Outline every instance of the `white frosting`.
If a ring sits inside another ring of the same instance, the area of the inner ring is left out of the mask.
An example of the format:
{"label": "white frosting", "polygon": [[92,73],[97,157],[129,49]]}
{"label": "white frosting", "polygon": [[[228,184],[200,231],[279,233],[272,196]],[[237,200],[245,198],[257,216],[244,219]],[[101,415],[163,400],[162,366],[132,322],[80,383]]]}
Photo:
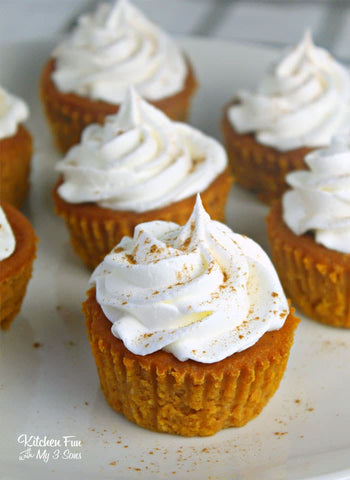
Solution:
{"label": "white frosting", "polygon": [[192,215],[184,227],[170,222],[156,221],[140,224],[135,229],[133,238],[125,237],[94,271],[90,282],[96,284],[96,298],[107,318],[113,323],[111,330],[114,335],[122,340],[127,349],[136,354],[145,355],[161,349],[170,352],[181,361],[191,359],[205,363],[215,362],[251,346],[257,342],[265,332],[281,328],[289,312],[289,308],[277,275],[269,259],[261,247],[246,237],[234,233],[225,225],[211,219],[204,210],[198,195]]}
{"label": "white frosting", "polygon": [[350,126],[335,136],[330,146],[326,149],[316,150],[305,157],[305,161],[311,171],[296,171],[286,175],[286,181],[293,188],[283,195],[283,217],[286,224],[295,234],[300,235],[308,231],[313,231],[317,242],[329,248],[345,253],[350,253]]}
{"label": "white frosting", "polygon": [[64,182],[59,188],[59,195],[68,203],[96,202],[99,206],[118,210],[141,212],[159,208],[183,199],[205,190],[226,167],[227,159],[224,149],[218,142],[186,124],[173,122],[167,116],[145,101],[130,87],[126,98],[117,114],[107,117],[104,125],[91,125],[84,130],[80,144],[73,147],[62,161],[55,167],[63,174]]}
{"label": "white frosting", "polygon": [[272,67],[256,91],[252,93],[244,90],[237,93],[237,98],[240,103],[230,108],[228,112],[229,120],[239,133],[255,132],[255,137],[259,143],[268,145],[282,151],[290,150],[305,146],[310,147],[320,147],[329,145],[331,138],[340,127],[349,121],[350,91],[350,76],[348,70],[335,61],[327,51],[314,45],[308,31],[301,42],[276,64]]}
{"label": "white frosting", "polygon": [[9,93],[0,87],[0,139],[13,136],[16,132],[19,124],[27,119],[29,115],[29,111],[27,105],[19,98]]}
{"label": "white frosting", "polygon": [[100,4],[95,12],[81,17],[73,34],[54,50],[53,57],[57,60],[52,79],[61,92],[71,92],[91,98],[119,104],[124,98],[128,85],[133,84],[141,95],[150,100],[156,100],[174,95],[183,89],[187,73],[187,67],[184,57],[172,40],[155,25],[145,18],[143,14],[126,0],[118,0],[114,5]]}
{"label": "white frosting", "polygon": [[10,257],[15,250],[16,245],[16,241],[11,227],[1,206],[0,207],[0,261]]}

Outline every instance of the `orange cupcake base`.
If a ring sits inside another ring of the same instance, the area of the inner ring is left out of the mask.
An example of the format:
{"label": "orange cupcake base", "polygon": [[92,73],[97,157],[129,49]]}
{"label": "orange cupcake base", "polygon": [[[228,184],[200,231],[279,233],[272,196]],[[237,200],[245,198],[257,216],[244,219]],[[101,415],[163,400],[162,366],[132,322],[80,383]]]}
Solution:
{"label": "orange cupcake base", "polygon": [[[93,203],[75,204],[68,203],[61,198],[57,191],[60,181],[56,185],[53,195],[56,213],[63,218],[70,233],[71,243],[75,251],[83,261],[86,266],[91,269],[95,268],[112,249],[119,243],[123,236],[133,236],[134,229],[138,224],[155,220],[171,221],[182,225],[186,223],[192,212],[195,202],[195,195],[165,207],[141,213],[129,211],[118,211],[100,207]],[[231,187],[232,179],[226,170],[216,178],[213,182],[201,195],[203,204],[212,219],[222,221],[224,217],[227,196]]]}
{"label": "orange cupcake base", "polygon": [[282,208],[281,201],[274,204],[267,218],[267,230],[272,252],[273,261],[283,286],[287,294],[296,306],[309,317],[322,323],[332,326],[350,328],[350,254],[343,254],[334,250],[328,249],[322,245],[316,243],[312,235],[306,234],[300,236],[296,235],[285,225],[282,215]]}
{"label": "orange cupcake base", "polygon": [[0,201],[6,202],[11,204],[18,208],[22,206],[27,195],[29,187],[30,164],[32,153],[32,138],[29,132],[23,125],[19,125],[17,131],[13,136],[4,138],[0,140]]}
{"label": "orange cupcake base", "polygon": [[[48,122],[50,126],[57,147],[62,153],[66,153],[71,147],[80,142],[81,134],[85,127],[93,123],[97,123],[102,124],[106,116],[116,113],[120,105],[94,100],[71,93],[63,93],[58,90],[51,78],[51,76],[55,68],[55,59],[49,59],[45,65],[40,80],[40,94]],[[173,120],[180,121],[185,121],[188,115],[191,101],[194,94],[197,88],[197,82],[194,72],[188,60],[187,62],[188,72],[183,89],[178,93],[160,100],[151,102],[156,108],[161,110]]]}
{"label": "orange cupcake base", "polygon": [[9,257],[1,261],[0,266],[0,328],[7,330],[20,310],[26,291],[27,285],[31,277],[33,262],[36,256],[36,245],[37,239],[34,231],[30,223],[22,214],[9,204],[2,203],[1,205],[10,224],[16,239],[16,247],[14,253]]}
{"label": "orange cupcake base", "polygon": [[256,193],[259,199],[266,204],[270,204],[281,196],[289,187],[285,181],[285,175],[291,171],[308,168],[304,161],[305,155],[314,149],[305,147],[283,152],[257,142],[253,134],[239,134],[232,126],[228,118],[228,110],[236,102],[232,102],[225,108],[222,123],[222,132],[233,175],[237,183],[243,187]]}
{"label": "orange cupcake base", "polygon": [[151,430],[187,436],[205,436],[212,435],[224,428],[242,426],[258,415],[277,389],[284,373],[293,341],[294,332],[300,320],[290,314],[281,330],[266,333],[255,345],[244,351],[235,354],[219,362],[209,364],[205,364],[189,360],[182,362],[169,353],[160,351],[144,356],[135,355],[126,349],[122,341],[113,336],[111,332],[111,324],[104,314],[95,297],[95,287],[88,291],[88,298],[83,304],[87,330],[100,381],[101,388],[109,405],[134,423]]}

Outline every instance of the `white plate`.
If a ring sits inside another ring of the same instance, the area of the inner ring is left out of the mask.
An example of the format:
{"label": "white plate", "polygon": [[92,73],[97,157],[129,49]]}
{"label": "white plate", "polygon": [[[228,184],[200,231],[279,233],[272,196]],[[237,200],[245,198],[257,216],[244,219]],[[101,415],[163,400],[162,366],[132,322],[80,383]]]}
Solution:
{"label": "white plate", "polygon": [[[86,335],[80,305],[85,296],[89,273],[71,251],[63,222],[54,215],[50,191],[57,176],[53,168],[58,157],[53,148],[37,97],[37,86],[40,69],[55,42],[41,42],[11,45],[0,49],[1,68],[0,83],[23,97],[29,102],[32,114],[29,125],[35,139],[31,194],[25,210],[40,237],[39,252],[34,272],[22,310],[9,332],[0,334],[0,479],[7,479],[123,479],[260,479],[350,479],[350,331],[328,328],[304,318],[297,332],[286,373],[278,391],[260,415],[243,428],[226,430],[208,438],[185,438],[151,432],[138,427],[110,409],[100,391],[95,367]],[[181,42],[193,61],[201,86],[193,107],[192,124],[219,138],[219,123],[222,105],[231,98],[237,87],[253,86],[275,54],[273,50],[203,39],[186,39]],[[229,200],[227,222],[235,231],[245,233],[267,247],[264,218],[268,210],[247,193],[234,186]],[[32,458],[19,460],[20,453],[27,448],[17,440],[24,434],[63,443],[65,436],[72,435],[82,445],[67,448],[77,458],[65,459],[65,447],[31,447]],[[46,462],[40,457],[45,451],[49,456]],[[34,349],[35,341],[42,345]]]}

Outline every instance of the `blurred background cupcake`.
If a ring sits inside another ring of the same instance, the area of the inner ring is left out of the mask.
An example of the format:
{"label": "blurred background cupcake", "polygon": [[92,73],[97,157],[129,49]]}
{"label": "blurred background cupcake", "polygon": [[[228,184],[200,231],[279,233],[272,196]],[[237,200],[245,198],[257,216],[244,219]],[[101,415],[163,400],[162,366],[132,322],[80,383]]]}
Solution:
{"label": "blurred background cupcake", "polygon": [[15,208],[8,204],[1,202],[0,207],[0,328],[7,329],[10,327],[11,323],[20,310],[26,291],[27,286],[32,274],[33,263],[36,256],[36,245],[37,239],[33,228],[28,220]]}
{"label": "blurred background cupcake", "polygon": [[226,151],[217,141],[186,124],[172,121],[162,112],[141,98],[131,87],[117,114],[107,117],[103,125],[91,125],[84,130],[80,144],[73,147],[56,167],[61,176],[54,190],[54,199],[57,213],[63,217],[70,232],[72,245],[88,267],[95,267],[125,235],[133,236],[134,227],[140,223],[156,219],[176,222],[182,225],[186,222],[192,210],[197,192],[201,192],[203,203],[214,219],[224,220],[226,201],[231,185],[231,178],[228,172]]}
{"label": "blurred background cupcake", "polygon": [[188,59],[180,50],[170,37],[150,21],[135,7],[127,0],[117,0],[113,5],[104,3],[100,4],[94,12],[83,16],[78,20],[78,24],[69,37],[56,47],[43,70],[40,85],[41,98],[57,147],[65,153],[71,146],[79,142],[82,130],[91,123],[102,123],[106,116],[116,112],[126,93],[128,85],[132,84],[141,95],[174,120],[185,120],[188,114],[191,100],[197,86],[195,75]]}
{"label": "blurred background cupcake", "polygon": [[0,86],[0,201],[7,202],[19,208],[22,206],[27,194],[29,187],[30,164],[32,153],[32,138],[29,132],[22,123],[28,118],[29,112],[28,108],[23,100],[11,94]]}
{"label": "blurred background cupcake", "polygon": [[309,170],[289,173],[286,178],[292,189],[284,194],[282,199],[273,206],[267,219],[268,235],[272,250],[272,257],[284,288],[294,303],[308,316],[323,323],[334,326],[350,328],[350,127],[336,135],[328,148],[315,151],[306,156],[305,162]]}
{"label": "blurred background cupcake", "polygon": [[222,125],[223,134],[233,173],[237,183],[257,193],[262,201],[269,203],[280,197],[287,188],[285,176],[289,171],[305,168],[304,158],[307,153],[316,148],[329,145],[332,137],[338,129],[350,120],[350,76],[348,70],[340,64],[325,50],[314,45],[308,31],[301,42],[270,67],[265,77],[254,92],[244,90],[238,91],[233,100],[225,109]]}

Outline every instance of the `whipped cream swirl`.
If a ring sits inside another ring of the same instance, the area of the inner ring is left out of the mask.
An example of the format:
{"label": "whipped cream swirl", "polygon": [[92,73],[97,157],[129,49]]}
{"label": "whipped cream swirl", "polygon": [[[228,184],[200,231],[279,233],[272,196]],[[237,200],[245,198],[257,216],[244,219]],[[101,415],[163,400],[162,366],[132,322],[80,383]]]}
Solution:
{"label": "whipped cream swirl", "polygon": [[282,151],[292,150],[301,147],[320,147],[329,145],[331,138],[339,128],[349,122],[350,92],[350,76],[348,70],[341,65],[325,50],[314,45],[308,31],[301,42],[276,64],[269,71],[258,88],[256,94],[243,90],[238,92],[237,97],[239,104],[232,106],[228,112],[229,120],[239,133],[255,132],[256,139],[259,143],[268,145]]}
{"label": "whipped cream swirl", "polygon": [[159,208],[183,199],[205,190],[226,167],[227,159],[224,149],[218,142],[186,124],[173,122],[164,114],[138,96],[134,89],[130,88],[126,97],[117,114],[107,117],[103,126],[95,124],[88,127],[84,130],[80,144],[73,147],[62,161],[55,167],[63,174],[64,182],[59,188],[58,193],[66,201],[70,203],[95,202],[102,207],[118,210],[141,212]]}
{"label": "whipped cream swirl", "polygon": [[117,0],[113,6],[105,3],[99,5],[95,12],[81,17],[72,35],[64,41],[51,54],[56,60],[55,70],[52,76],[54,82],[61,92],[73,92],[79,95],[112,103],[119,104],[124,98],[128,85],[133,84],[141,95],[150,100],[156,100],[174,95],[183,89],[187,73],[187,66],[183,55],[173,41],[155,25],[145,18],[143,14],[126,0]]}
{"label": "whipped cream swirl", "polygon": [[11,256],[14,251],[15,251],[16,243],[15,237],[13,233],[12,229],[8,221],[4,211],[0,205],[0,261],[1,261]]}
{"label": "whipped cream swirl", "polygon": [[0,139],[13,136],[16,132],[19,124],[27,119],[29,115],[29,111],[27,106],[24,101],[17,97],[9,93],[0,87]]}
{"label": "whipped cream swirl", "polygon": [[283,217],[286,224],[295,234],[300,235],[308,231],[313,231],[315,235],[315,240],[326,247],[344,253],[350,254],[350,126],[335,136],[330,146],[326,149],[316,150],[305,157],[305,161],[311,171],[296,171],[286,175],[286,181],[293,188],[283,195]]}
{"label": "whipped cream swirl", "polygon": [[135,229],[133,238],[124,237],[117,247],[108,254],[92,275],[90,282],[96,285],[96,298],[106,316],[112,323],[111,331],[116,337],[121,339],[128,350],[136,354],[145,355],[161,349],[170,352],[181,361],[189,359],[205,363],[213,363],[255,344],[265,332],[281,328],[289,312],[289,308],[277,275],[267,255],[256,243],[244,236],[233,233],[226,225],[212,220],[204,210],[199,195],[192,214],[185,227],[169,222],[156,221],[140,224]]}

